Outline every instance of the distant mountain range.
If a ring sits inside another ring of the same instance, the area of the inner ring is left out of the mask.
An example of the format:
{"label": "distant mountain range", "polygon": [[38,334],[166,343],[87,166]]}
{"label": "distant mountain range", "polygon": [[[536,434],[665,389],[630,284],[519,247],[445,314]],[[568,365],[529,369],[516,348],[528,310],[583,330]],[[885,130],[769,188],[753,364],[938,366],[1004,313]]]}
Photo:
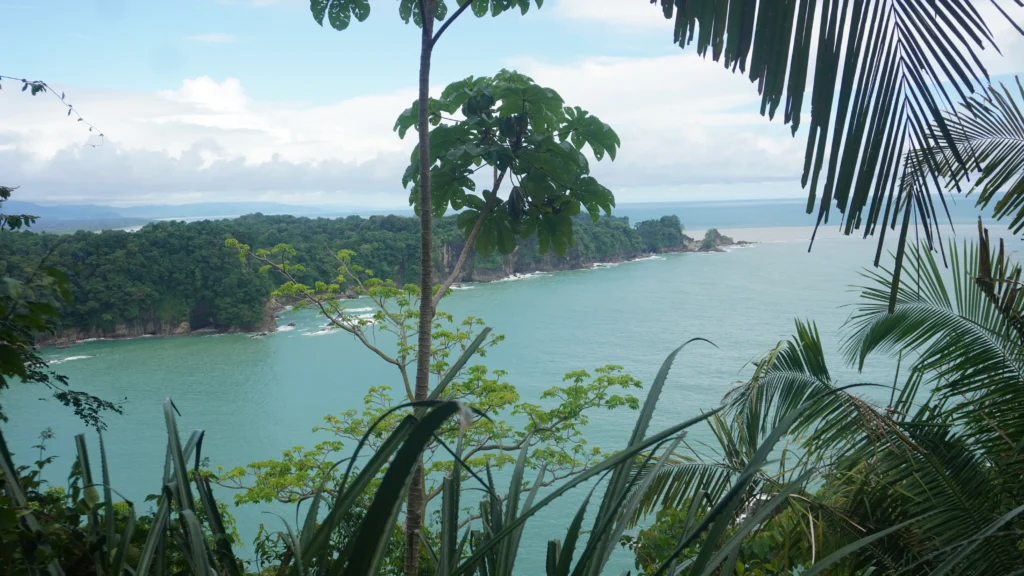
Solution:
{"label": "distant mountain range", "polygon": [[[13,200],[5,202],[2,209],[5,213],[37,215],[41,219],[31,228],[38,231],[69,232],[80,230],[126,229],[136,228],[155,220],[194,220],[232,218],[253,213],[317,217],[335,217],[353,215],[368,216],[378,214],[413,215],[411,208],[389,210],[383,209],[345,210],[335,207],[293,205],[273,202],[214,202],[174,205],[145,205],[122,207],[89,204],[69,205],[45,205]],[[817,205],[809,216],[806,212],[806,201],[802,199],[761,199],[753,200],[663,202],[659,203],[622,203],[613,210],[614,215],[628,217],[634,222],[675,214],[690,230],[786,226],[814,226],[817,215]],[[976,197],[948,196],[949,220],[939,200],[935,200],[940,222],[945,223],[951,220],[956,224],[973,224],[981,214],[987,222],[991,221],[991,208],[983,211],[975,206]],[[829,222],[837,226],[843,216],[833,209]]]}
{"label": "distant mountain range", "polygon": [[[230,218],[252,213],[275,214],[286,214],[298,216],[320,216],[324,217],[350,215],[355,212],[270,202],[216,202],[173,205],[145,205],[122,207],[88,204],[43,205],[30,202],[12,200],[4,203],[3,209],[7,213],[35,215],[41,217],[32,229],[56,231],[93,230],[139,226],[151,221],[168,219],[189,220]],[[408,210],[397,213],[412,213]]]}

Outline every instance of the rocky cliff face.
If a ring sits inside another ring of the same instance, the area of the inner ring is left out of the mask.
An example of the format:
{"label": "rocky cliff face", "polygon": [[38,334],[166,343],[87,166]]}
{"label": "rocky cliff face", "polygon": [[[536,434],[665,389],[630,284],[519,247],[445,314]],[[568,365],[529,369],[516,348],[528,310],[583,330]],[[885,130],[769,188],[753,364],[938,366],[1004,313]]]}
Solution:
{"label": "rocky cliff face", "polygon": [[177,323],[163,323],[158,320],[137,321],[128,323],[119,323],[111,329],[96,328],[86,329],[68,328],[53,334],[48,334],[37,340],[38,345],[43,346],[55,345],[60,346],[90,339],[123,339],[150,336],[174,336],[208,332],[243,333],[254,331],[264,333],[277,331],[276,313],[284,307],[272,297],[264,306],[260,323],[254,327],[231,327],[224,329],[204,327],[194,331],[188,321]]}
{"label": "rocky cliff face", "polygon": [[192,331],[187,321],[176,324],[159,322],[155,320],[149,321],[138,321],[127,323],[119,323],[109,330],[100,328],[84,329],[71,328],[62,330],[55,334],[46,335],[37,342],[41,345],[56,345],[67,344],[83,340],[98,338],[110,339],[125,338],[132,338],[146,336],[167,336],[187,334]]}
{"label": "rocky cliff face", "polygon": [[[634,259],[643,255],[640,251],[625,251],[602,260],[595,260],[578,253],[571,253],[561,258],[551,252],[539,257],[524,258],[520,246],[512,254],[500,256],[500,262],[496,267],[492,260],[482,267],[479,258],[471,258],[458,282],[491,282],[519,274],[526,274],[538,272],[551,272],[591,268],[597,261],[607,262],[619,262]],[[454,258],[443,271],[449,275],[454,266]]]}
{"label": "rocky cliff face", "polygon": [[273,332],[277,330],[276,314],[284,308],[284,305],[278,302],[275,298],[271,297],[264,305],[261,321],[256,331],[263,333]]}
{"label": "rocky cliff face", "polygon": [[[538,272],[551,272],[584,269],[589,268],[600,262],[611,263],[633,260],[652,253],[724,252],[724,247],[748,245],[752,242],[736,241],[713,230],[710,239],[698,240],[682,234],[680,242],[660,246],[654,250],[626,249],[612,255],[607,255],[597,259],[585,255],[579,251],[570,250],[565,256],[560,257],[551,252],[541,256],[533,254],[526,258],[523,253],[524,246],[519,246],[512,254],[496,257],[499,262],[495,263],[495,257],[485,260],[474,254],[469,260],[458,282],[490,282],[510,277],[517,274],[526,274]],[[439,251],[436,261],[435,281],[440,277],[446,277],[452,272],[463,245],[446,244]],[[528,245],[525,249],[535,249],[534,245]]]}

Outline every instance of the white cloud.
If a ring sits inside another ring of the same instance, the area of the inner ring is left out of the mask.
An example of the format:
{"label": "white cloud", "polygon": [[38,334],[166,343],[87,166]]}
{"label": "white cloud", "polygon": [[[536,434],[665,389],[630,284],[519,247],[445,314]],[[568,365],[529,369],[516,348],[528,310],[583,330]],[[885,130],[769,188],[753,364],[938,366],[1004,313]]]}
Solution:
{"label": "white cloud", "polygon": [[516,66],[543,85],[555,88],[570,105],[579,105],[612,126],[620,136],[622,147],[616,162],[601,162],[593,169],[601,180],[619,192],[621,201],[690,199],[700,192],[691,188],[695,185],[713,183],[748,184],[787,181],[797,186],[802,162],[803,140],[794,140],[778,119],[773,124],[758,114],[759,97],[754,86],[742,76],[728,73],[718,64],[686,53],[673,56],[650,58],[598,58],[571,65],[557,66],[535,61],[517,61]]}
{"label": "white cloud", "polygon": [[241,40],[237,36],[225,33],[206,33],[204,34],[200,34],[188,36],[187,35],[186,40],[204,43],[233,43]]}
{"label": "white cloud", "polygon": [[[998,52],[990,47],[978,55],[991,75],[1018,74],[1024,73],[1024,37],[1016,30],[1011,22],[992,5],[988,3],[983,3],[977,7],[980,14],[989,27],[991,33],[999,48]],[[997,0],[998,5],[1012,18],[1020,25],[1024,25],[1024,7],[1019,6],[1011,0]]]}
{"label": "white cloud", "polygon": [[237,78],[220,81],[204,77],[185,80],[178,89],[155,93],[93,92],[67,87],[68,100],[106,134],[106,143],[100,148],[83,147],[90,135],[84,126],[65,116],[59,103],[44,94],[34,97],[12,90],[0,90],[0,106],[17,121],[0,125],[0,168],[5,180],[20,185],[19,199],[31,201],[168,202],[269,198],[343,205],[405,205],[407,194],[400,187],[400,178],[413,144],[412,137],[401,141],[391,130],[395,117],[414,100],[415,90],[349,99],[329,105],[313,106],[301,103],[256,101],[248,96]]}
{"label": "white cloud", "polygon": [[[34,98],[11,89],[0,91],[0,106],[13,121],[0,124],[0,168],[6,185],[20,185],[20,200],[57,202],[144,203],[259,199],[353,207],[403,207],[408,196],[399,183],[414,143],[414,132],[401,141],[391,130],[395,118],[416,97],[413,87],[390,93],[370,94],[325,104],[263,100],[247,94],[243,80],[202,77],[183,80],[176,88],[149,93],[98,91],[63,86],[75,108],[107,134],[103,148],[82,147],[89,135],[81,124],[65,117],[58,103],[46,94]],[[778,117],[773,123],[760,115],[758,90],[743,75],[728,73],[717,63],[697,57],[692,51],[670,56],[647,58],[592,58],[566,64],[521,59],[509,62],[542,84],[557,89],[568,104],[585,108],[615,128],[623,143],[617,160],[595,163],[594,174],[615,192],[619,202],[798,195],[806,134],[803,130],[794,139]]]}
{"label": "white cloud", "polygon": [[[184,80],[178,88],[155,93],[89,92],[67,87],[68,99],[107,135],[104,147],[82,147],[87,135],[82,125],[64,116],[56,102],[9,91],[0,91],[0,105],[18,121],[0,125],[0,168],[6,182],[21,186],[20,199],[29,201],[135,203],[260,199],[354,207],[402,207],[408,196],[399,183],[414,143],[414,132],[401,141],[391,130],[395,118],[415,97],[414,89],[356,97],[325,105],[264,101],[250,97],[239,80],[201,77]],[[734,184],[757,195],[759,183],[796,182],[801,157],[798,147],[780,124],[772,125],[755,113],[756,91],[747,81],[693,55],[629,59],[596,58],[563,67],[529,60],[515,63],[542,84],[557,88],[569,104],[586,108],[616,128],[623,142],[618,161],[598,163],[594,173],[618,193],[619,202],[707,197],[704,184]]]}
{"label": "white cloud", "polygon": [[574,20],[587,21],[604,24],[620,29],[624,27],[632,29],[658,29],[671,31],[673,24],[665,19],[660,5],[651,5],[648,0],[559,0],[552,9],[552,13],[558,17]]}

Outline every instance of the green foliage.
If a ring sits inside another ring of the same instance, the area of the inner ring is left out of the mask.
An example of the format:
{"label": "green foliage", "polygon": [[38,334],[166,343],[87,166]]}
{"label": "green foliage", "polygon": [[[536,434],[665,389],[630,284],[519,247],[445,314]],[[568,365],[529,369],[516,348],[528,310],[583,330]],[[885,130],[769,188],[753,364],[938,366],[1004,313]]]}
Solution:
{"label": "green foliage", "polygon": [[[1017,76],[1015,91],[1003,84],[992,86],[984,93],[973,96],[962,103],[959,110],[948,114],[947,122],[950,128],[950,135],[957,147],[952,147],[939,137],[909,154],[906,161],[909,169],[901,184],[918,189],[927,189],[932,171],[937,171],[946,179],[948,191],[967,189],[968,194],[978,192],[977,206],[987,207],[994,202],[992,215],[997,221],[1008,217],[1010,229],[1017,235],[1024,231],[1024,114],[1024,87]],[[967,157],[968,163],[957,162],[956,154],[958,150]]]}
{"label": "green foliage", "polygon": [[[70,389],[66,378],[50,369],[35,349],[38,336],[54,330],[58,323],[58,306],[71,300],[71,292],[68,277],[50,262],[52,253],[43,253],[24,260],[26,266],[17,276],[8,269],[7,262],[0,260],[0,392],[9,387],[13,380],[47,387],[57,401],[68,407],[89,426],[99,428],[103,426],[101,415],[104,411],[121,412],[117,405],[86,393]],[[15,230],[30,226],[36,219],[32,216],[0,215],[0,240],[20,236]],[[9,197],[11,189],[0,187],[0,205]],[[0,421],[6,421],[7,417],[0,403]]]}
{"label": "green foliage", "polygon": [[[370,13],[370,0],[310,0],[310,9],[315,21],[322,27],[325,17],[333,29],[340,31],[347,29],[353,18],[360,22],[365,21]],[[531,0],[455,0],[457,6],[469,8],[478,18],[488,15],[497,16],[504,12],[518,7],[522,14],[526,14],[531,6]],[[418,27],[422,26],[422,16],[419,0],[398,0],[399,17],[407,24],[411,21]],[[449,12],[447,0],[436,0],[435,18],[439,21],[444,21]],[[539,9],[545,0],[534,0]],[[462,10],[454,13],[461,14]]]}
{"label": "green foliage", "polygon": [[[519,240],[537,235],[541,255],[551,247],[561,256],[574,243],[573,218],[585,209],[595,223],[602,210],[609,215],[614,204],[613,194],[590,175],[590,165],[582,150],[587,147],[598,161],[606,155],[614,159],[620,140],[609,126],[579,107],[568,107],[554,90],[536,85],[531,78],[514,71],[503,70],[492,77],[469,78],[449,84],[438,99],[430,99],[431,201],[431,211],[439,218],[450,208],[459,212],[457,223],[467,240],[478,230],[474,247],[485,258],[495,249],[505,255],[514,251]],[[419,153],[416,147],[403,177],[403,185],[410,189],[410,203],[419,208]],[[416,102],[399,116],[394,128],[402,137],[417,124],[419,106]],[[473,175],[485,167],[492,176],[490,187],[477,194]],[[507,178],[511,183],[511,190],[502,199],[498,189]]]}
{"label": "green foliage", "polygon": [[665,252],[678,251],[679,247],[685,245],[687,238],[683,232],[684,228],[678,217],[674,215],[662,216],[659,220],[640,221],[635,227],[646,249],[652,252]]}
{"label": "green foliage", "polygon": [[[754,516],[794,484],[794,478],[813,473],[818,489],[814,494],[792,492],[759,529],[741,540],[736,550],[736,572],[764,570],[766,558],[780,573],[864,573],[981,574],[1010,573],[1024,563],[1024,542],[1022,464],[1019,439],[1024,432],[1019,415],[1024,332],[1019,284],[1020,268],[999,251],[991,250],[984,230],[979,245],[950,246],[952,279],[942,272],[932,253],[914,248],[906,258],[907,279],[897,287],[887,271],[872,274],[846,332],[845,352],[849,362],[860,369],[871,355],[884,352],[909,361],[909,367],[881,387],[889,389],[889,404],[882,406],[840,385],[828,368],[820,336],[813,324],[797,322],[796,334],[764,355],[755,365],[752,378],[727,396],[724,417],[710,420],[722,458],[711,469],[698,453],[680,453],[674,470],[662,470],[646,491],[644,512],[657,512],[655,524],[624,541],[637,555],[637,566],[647,572],[657,566],[675,538],[683,538],[695,501],[699,512],[707,508],[702,499],[733,489],[758,440],[791,421],[793,447],[784,449],[778,465],[760,469],[745,498]],[[896,292],[896,307],[889,312],[890,293]]]}
{"label": "green foliage", "polygon": [[[234,553],[232,524],[214,498],[209,484],[254,477],[259,480],[239,498],[248,502],[283,501],[306,507],[302,524],[273,535],[263,529],[257,541],[258,570],[282,574],[397,574],[400,564],[398,514],[415,467],[423,459],[438,482],[430,491],[443,500],[435,521],[426,531],[426,573],[512,575],[526,521],[573,488],[598,481],[568,527],[565,539],[552,541],[548,548],[548,575],[603,574],[611,555],[679,453],[683,433],[700,422],[710,421],[724,449],[728,479],[712,492],[700,485],[681,501],[685,521],[667,505],[659,523],[625,542],[644,554],[639,566],[647,573],[689,567],[690,573],[713,574],[725,569],[766,575],[806,565],[808,542],[801,539],[806,514],[819,528],[810,527],[811,561],[829,552],[828,565],[857,566],[845,557],[848,545],[860,549],[868,539],[834,541],[812,536],[825,527],[841,526],[833,502],[855,502],[841,490],[813,496],[802,491],[819,461],[778,462],[781,473],[769,473],[768,459],[794,424],[807,430],[805,412],[819,408],[822,397],[841,394],[843,389],[828,390],[792,407],[764,434],[745,417],[742,401],[729,402],[732,420],[718,417],[723,407],[652,434],[647,432],[673,363],[683,347],[670,354],[659,371],[643,404],[625,392],[639,385],[616,367],[567,374],[566,382],[543,395],[555,405],[544,408],[520,403],[514,390],[484,368],[469,364],[470,357],[486,347],[490,331],[474,320],[435,332],[434,367],[438,380],[428,402],[397,404],[384,388],[371,389],[365,410],[328,419],[324,430],[335,435],[312,449],[289,450],[283,460],[254,464],[251,469],[212,474],[187,464],[200,461],[201,429],[181,443],[173,403],[164,403],[169,448],[161,492],[155,513],[138,519],[131,503],[115,504],[101,438],[101,482],[93,480],[84,438],[78,438],[81,487],[51,493],[52,526],[37,519],[45,498],[36,493],[34,509],[21,487],[22,483],[38,486],[38,472],[15,468],[0,437],[6,497],[23,519],[2,542],[31,542],[32,557],[18,556],[23,547],[3,545],[0,556],[32,568],[86,562],[105,573],[176,573],[242,573]],[[640,408],[629,443],[614,455],[574,453],[588,409]],[[499,415],[510,407],[528,418],[522,431],[482,414],[480,407]],[[388,287],[375,294],[387,303],[408,298],[407,308],[416,310],[415,294]],[[499,495],[490,470],[511,466],[509,490]],[[602,495],[590,530],[582,528],[597,487]],[[824,375],[811,347],[801,365]],[[756,372],[767,377],[783,355],[774,354]],[[464,508],[461,501],[482,492],[479,508]],[[390,328],[401,333],[401,317]],[[351,453],[341,443],[356,441]],[[366,334],[367,325],[351,331]],[[879,531],[870,542],[887,535]]]}
{"label": "green foliage", "polygon": [[724,244],[730,244],[734,241],[730,238],[721,234],[717,229],[713,228],[707,230],[700,244],[700,250],[705,251],[712,251]]}
{"label": "green foliage", "polygon": [[[189,472],[187,477],[198,489],[202,506],[187,510],[188,500],[175,480],[165,476],[162,495],[146,498],[158,501],[158,508],[153,512],[139,516],[133,503],[124,499],[114,500],[116,492],[111,486],[103,440],[99,437],[101,478],[94,478],[83,434],[75,437],[79,455],[71,467],[67,488],[49,486],[41,479],[44,468],[52,463],[54,458],[44,456],[47,441],[54,437],[48,428],[41,435],[38,460],[31,466],[15,467],[3,438],[0,434],[0,503],[0,562],[5,574],[90,574],[207,573],[202,568],[211,563],[217,563],[222,574],[241,574],[241,568],[229,548],[238,541],[233,519],[223,506],[213,501],[207,480]],[[171,442],[187,457],[199,449],[201,433],[192,437],[184,447]],[[178,464],[184,460],[173,458]]]}
{"label": "green foliage", "polygon": [[[36,223],[38,216],[22,214],[4,214],[0,213],[0,230],[18,230],[22,228],[27,228]],[[2,206],[3,202],[9,199],[15,188],[5,186],[0,186],[0,206]]]}
{"label": "green foliage", "polygon": [[894,186],[914,165],[904,152],[938,145],[945,146],[956,169],[974,169],[976,155],[984,158],[996,144],[979,146],[958,136],[958,118],[946,116],[956,97],[965,102],[971,94],[985,91],[989,74],[976,55],[978,50],[997,49],[992,19],[1006,18],[1017,32],[1024,32],[1010,12],[1002,9],[983,17],[977,3],[956,0],[855,2],[800,2],[704,0],[687,2],[664,0],[659,2],[666,18],[675,20],[673,41],[683,48],[695,43],[698,54],[721,62],[727,69],[747,75],[761,95],[761,114],[773,117],[782,106],[783,120],[796,133],[809,106],[810,114],[801,184],[808,189],[807,212],[817,209],[817,224],[827,223],[833,206],[843,215],[841,228],[847,235],[865,225],[865,235],[879,231],[878,250],[882,250],[888,225],[895,225],[900,211],[906,211],[898,242],[901,249],[906,243],[911,210],[924,231],[940,221],[942,206],[936,206],[935,196],[944,197],[939,180],[949,166],[944,162],[929,162],[914,187]]}
{"label": "green foliage", "polygon": [[[256,214],[230,220],[153,223],[131,233],[122,231],[80,232],[70,235],[1,231],[0,271],[26,285],[41,260],[68,277],[71,301],[46,297],[42,289],[31,292],[56,308],[60,316],[51,318],[54,331],[67,332],[79,331],[78,337],[118,333],[172,333],[183,323],[193,330],[203,328],[253,330],[265,323],[265,305],[277,289],[279,302],[289,303],[295,288],[280,274],[259,274],[262,263],[251,266],[239,264],[237,246],[224,246],[229,238],[247,246],[268,247],[265,255],[287,264],[296,284],[314,289],[318,280],[339,295],[355,295],[356,285],[350,276],[338,277],[338,253],[344,251],[353,266],[372,271],[381,282],[393,282],[396,289],[416,283],[419,274],[418,225],[413,217],[386,216],[313,219]],[[576,243],[562,258],[540,253],[536,237],[523,241],[509,262],[496,253],[487,258],[473,253],[465,272],[487,278],[490,270],[510,269],[519,272],[584,267],[587,263],[630,259],[651,251],[684,247],[649,243],[622,218],[603,217],[596,223],[582,216],[572,222]],[[435,259],[438,276],[451,274],[454,256],[465,242],[453,216],[435,220]],[[646,228],[658,229],[664,226],[653,220]],[[672,223],[663,236],[673,236]]]}
{"label": "green foliage", "polygon": [[[519,453],[524,466],[543,471],[535,481],[544,487],[585,470],[604,455],[597,447],[590,447],[583,433],[592,411],[625,408],[637,409],[640,403],[630,392],[641,387],[639,382],[621,372],[620,366],[603,366],[590,373],[578,370],[565,375],[564,385],[553,387],[540,394],[539,404],[522,401],[514,386],[504,381],[505,371],[491,371],[481,365],[459,366],[451,362],[454,353],[465,359],[471,350],[481,357],[504,337],[490,334],[481,319],[472,317],[456,322],[451,315],[437,311],[433,328],[430,370],[436,380],[435,397],[455,401],[474,410],[456,423],[446,424],[434,432],[436,440],[423,448],[426,479],[426,503],[443,494],[443,478],[451,476],[456,462],[450,458],[449,447],[459,445],[461,464],[469,468],[499,470],[516,462]],[[371,386],[364,399],[364,408],[329,416],[313,431],[326,433],[329,437],[310,448],[296,447],[284,452],[281,459],[258,462],[228,471],[217,469],[220,485],[243,490],[236,497],[236,502],[298,502],[312,497],[323,486],[339,483],[342,472],[328,464],[342,457],[349,442],[379,450],[411,411],[401,407],[414,399],[409,371],[415,360],[415,338],[418,326],[419,289],[412,284],[399,289],[390,281],[382,281],[352,261],[353,253],[342,250],[336,255],[339,275],[354,283],[357,291],[371,298],[379,309],[372,320],[352,320],[337,299],[337,287],[318,282],[306,286],[291,279],[297,268],[286,259],[295,252],[286,246],[252,252],[249,247],[230,240],[231,245],[288,279],[278,291],[319,310],[336,328],[349,333],[398,370],[405,392],[400,402],[395,400],[391,386]],[[397,350],[381,350],[377,345],[385,334],[391,335]]]}
{"label": "green foliage", "polygon": [[353,17],[360,22],[365,21],[370,13],[370,0],[311,0],[310,9],[316,22],[322,26],[326,14],[330,25],[335,29],[340,31],[347,29]]}
{"label": "green foliage", "polygon": [[[787,506],[743,542],[735,561],[734,569],[737,574],[768,576],[779,574],[798,574],[800,570],[813,564],[810,540],[821,536],[808,533],[813,527],[814,518],[809,519],[805,507]],[[687,531],[687,527],[703,520],[710,509],[711,502],[685,500],[679,508],[665,507],[657,510],[654,523],[635,534],[622,537],[622,545],[635,554],[635,565],[640,575],[654,574],[664,558],[675,549],[680,538]],[[698,539],[682,552],[686,556],[695,557],[705,544],[704,539]],[[726,532],[726,536],[735,536],[736,528],[731,526]]]}
{"label": "green foliage", "polygon": [[135,233],[121,231],[83,232],[65,236],[23,233],[7,233],[3,240],[10,248],[0,261],[15,278],[25,278],[33,262],[46,254],[52,254],[47,262],[68,276],[72,301],[59,306],[60,320],[55,327],[61,330],[76,329],[87,335],[173,333],[183,322],[195,329],[208,327],[252,329],[263,320],[263,307],[272,289],[259,275],[238,265],[235,254],[223,246],[224,239],[238,228],[220,221],[194,223],[166,222],[150,225]]}

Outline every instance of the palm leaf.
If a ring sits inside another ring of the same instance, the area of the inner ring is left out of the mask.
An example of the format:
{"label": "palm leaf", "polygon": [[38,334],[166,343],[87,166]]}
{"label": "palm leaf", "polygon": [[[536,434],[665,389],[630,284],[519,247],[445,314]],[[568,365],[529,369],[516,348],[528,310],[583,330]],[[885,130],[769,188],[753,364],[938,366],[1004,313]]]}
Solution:
{"label": "palm leaf", "polygon": [[978,192],[978,206],[988,207],[1000,193],[1006,193],[994,203],[993,217],[998,220],[1010,218],[1009,226],[1016,235],[1024,229],[1024,111],[1024,87],[1016,77],[1016,100],[1013,91],[1002,83],[985,93],[974,96],[962,105],[962,111],[950,118],[951,133],[959,149],[965,150],[970,161],[966,164],[949,163],[951,185],[959,189],[969,179],[972,172],[979,172],[978,177],[968,189],[968,193]]}
{"label": "palm leaf", "polygon": [[[897,289],[897,299],[892,313],[888,313],[888,296],[893,288],[891,279],[882,274],[868,275],[875,282],[862,291],[861,302],[851,320],[852,331],[844,346],[848,358],[862,366],[871,353],[916,352],[919,356],[912,369],[932,375],[937,395],[951,402],[965,417],[969,433],[990,448],[1013,443],[1013,438],[1024,438],[1024,420],[1017,417],[1021,387],[1024,383],[1024,351],[1010,318],[987,294],[983,283],[978,283],[980,258],[976,246],[965,244],[960,252],[952,246],[950,252],[953,274],[952,295],[931,252],[916,248],[910,250],[907,281]],[[1014,314],[1019,314],[1021,303],[1014,301]]]}
{"label": "palm leaf", "polygon": [[[917,204],[917,218],[927,226],[938,214],[930,190],[943,194],[935,177],[944,170],[940,163],[928,160],[929,185],[906,197],[909,188],[898,186],[906,152],[942,143],[955,166],[968,166],[968,152],[943,112],[986,87],[988,73],[977,55],[982,50],[997,49],[995,40],[974,2],[952,0],[660,0],[666,18],[674,18],[674,41],[683,48],[695,42],[697,54],[722,62],[726,68],[746,73],[761,95],[761,114],[773,118],[782,105],[784,121],[796,134],[803,120],[806,93],[810,96],[810,114],[801,184],[808,190],[807,213],[817,210],[816,227],[828,222],[833,206],[843,216],[842,230],[846,235],[863,226],[864,236],[874,233],[880,222],[879,247],[884,241],[887,222],[892,227],[901,208],[908,217],[911,204]],[[909,218],[905,217],[899,243],[904,245]]]}
{"label": "palm leaf", "polygon": [[[976,539],[1008,512],[1023,487],[1020,482],[1024,465],[1015,455],[1015,439],[1024,435],[1024,423],[1018,414],[1024,388],[1024,351],[1016,324],[1021,304],[1012,283],[1020,272],[1004,254],[991,254],[987,237],[982,230],[982,245],[950,246],[951,278],[946,278],[933,253],[914,247],[908,250],[904,282],[896,288],[891,277],[881,273],[865,274],[872,282],[863,290],[860,305],[851,318],[851,331],[844,345],[848,359],[861,368],[872,353],[887,352],[913,358],[906,386],[884,415],[906,440],[902,447],[850,436],[846,458],[832,471],[848,485],[846,515],[869,533],[919,519],[912,530],[899,530],[870,542],[874,556],[891,569],[935,570],[944,557],[959,558],[953,563],[973,574],[1006,573],[1019,564],[1018,537],[1011,530]],[[923,390],[929,394],[925,399],[914,398]],[[889,297],[897,296],[890,313]]]}

